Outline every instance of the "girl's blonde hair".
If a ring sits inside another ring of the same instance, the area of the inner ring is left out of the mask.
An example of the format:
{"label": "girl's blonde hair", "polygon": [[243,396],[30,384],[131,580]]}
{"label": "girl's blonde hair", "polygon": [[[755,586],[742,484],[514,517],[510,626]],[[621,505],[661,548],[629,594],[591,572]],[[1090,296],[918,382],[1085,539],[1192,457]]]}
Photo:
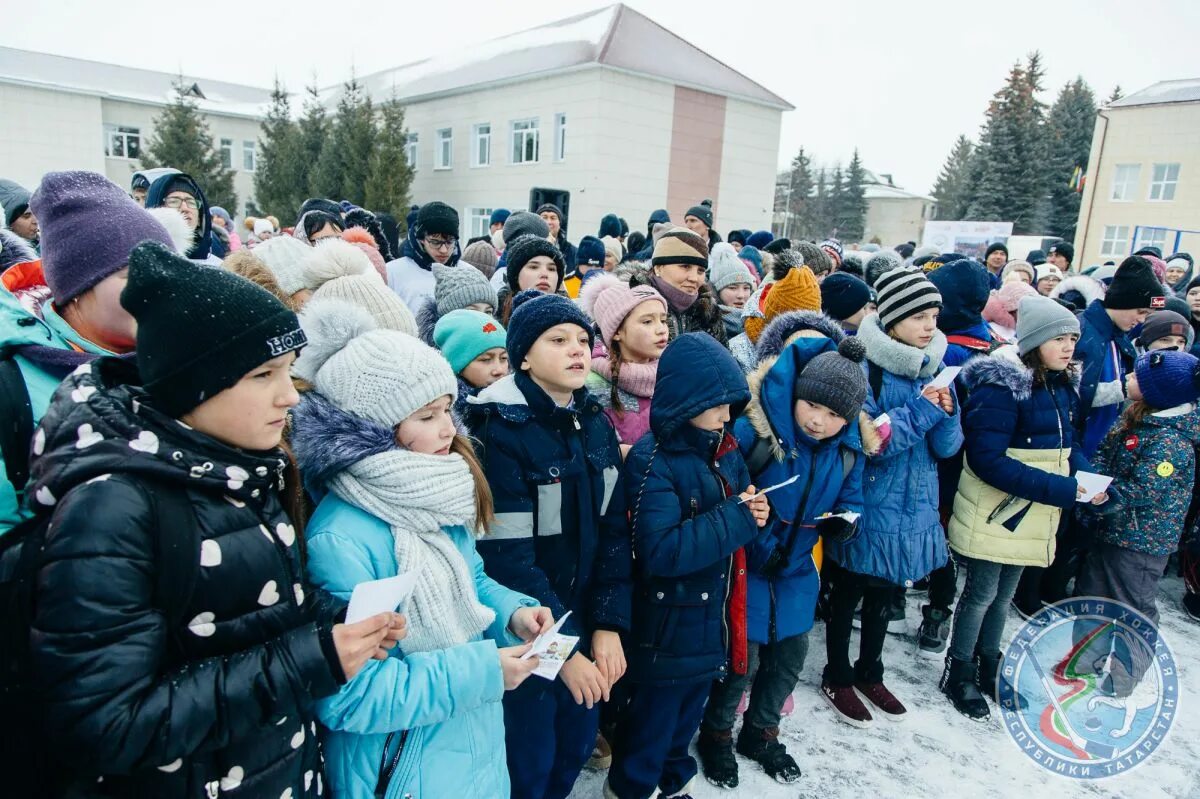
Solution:
{"label": "girl's blonde hair", "polygon": [[461,456],[467,464],[473,478],[475,501],[475,528],[482,536],[487,534],[495,520],[493,496],[485,474],[469,438],[458,433],[454,438],[450,446],[450,452]]}

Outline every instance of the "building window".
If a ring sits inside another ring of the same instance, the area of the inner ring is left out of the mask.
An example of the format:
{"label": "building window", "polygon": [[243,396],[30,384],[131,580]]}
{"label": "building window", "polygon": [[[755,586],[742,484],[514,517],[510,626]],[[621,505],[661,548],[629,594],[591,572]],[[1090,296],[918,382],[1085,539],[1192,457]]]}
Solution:
{"label": "building window", "polygon": [[512,164],[536,163],[539,159],[539,122],[537,118],[515,121],[511,123],[512,139]]}
{"label": "building window", "polygon": [[452,169],[453,136],[451,127],[444,129],[438,129],[436,132],[436,156],[434,168],[438,170]]}
{"label": "building window", "polygon": [[1153,166],[1149,197],[1149,201],[1173,201],[1179,176],[1180,166],[1177,162],[1169,164],[1154,164]]}
{"label": "building window", "polygon": [[226,138],[220,138],[220,153],[222,166],[226,169],[233,169],[233,140]]}
{"label": "building window", "polygon": [[254,172],[256,169],[256,145],[255,141],[243,140],[243,170],[249,172]]}
{"label": "building window", "polygon": [[1129,227],[1125,225],[1112,225],[1104,227],[1100,256],[1114,256],[1123,255],[1129,252],[1128,247]]}
{"label": "building window", "polygon": [[562,162],[565,158],[565,152],[567,124],[566,115],[561,113],[555,116],[555,161]]}
{"label": "building window", "polygon": [[418,133],[413,132],[409,132],[406,137],[405,153],[408,164],[413,169],[417,169],[417,155],[419,139]]}
{"label": "building window", "polygon": [[481,236],[490,236],[490,220],[493,209],[482,207],[469,207],[466,214],[469,220],[470,237],[473,238]]}
{"label": "building window", "polygon": [[105,155],[109,157],[135,159],[140,157],[140,129],[135,127],[111,125],[104,125],[105,141]]}
{"label": "building window", "polygon": [[473,131],[472,166],[476,167],[489,166],[491,161],[491,127],[489,123],[474,124]]}
{"label": "building window", "polygon": [[1150,246],[1156,247],[1165,252],[1165,247],[1168,233],[1168,229],[1164,228],[1153,228],[1143,227],[1138,229],[1133,251],[1137,251]]}
{"label": "building window", "polygon": [[1133,201],[1140,173],[1140,164],[1118,164],[1115,168],[1111,196],[1111,201]]}

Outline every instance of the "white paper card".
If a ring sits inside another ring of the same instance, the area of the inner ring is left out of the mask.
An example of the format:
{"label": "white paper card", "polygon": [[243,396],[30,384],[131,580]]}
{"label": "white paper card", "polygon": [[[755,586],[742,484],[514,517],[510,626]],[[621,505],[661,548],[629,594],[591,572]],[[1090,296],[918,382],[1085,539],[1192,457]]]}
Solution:
{"label": "white paper card", "polygon": [[352,592],[346,616],[346,623],[351,624],[361,621],[379,613],[395,611],[409,599],[415,587],[416,573],[409,572],[392,577],[359,583]]}
{"label": "white paper card", "polygon": [[855,523],[860,518],[861,514],[851,511],[846,511],[844,512],[835,514],[829,513],[823,514],[818,518],[840,518],[851,524]]}
{"label": "white paper card", "polygon": [[1085,494],[1077,497],[1077,501],[1082,502],[1089,502],[1097,495],[1104,492],[1112,482],[1113,478],[1108,476],[1083,471],[1079,471],[1075,475],[1078,485],[1085,490]]}
{"label": "white paper card", "polygon": [[962,367],[958,366],[947,366],[933,378],[927,386],[938,389],[948,388],[953,382],[957,376],[961,371]]}
{"label": "white paper card", "polygon": [[[790,478],[782,482],[757,491],[755,496],[762,495],[772,492],[778,489],[789,485],[795,482],[799,479],[799,475],[795,475]],[[744,504],[745,500],[740,500],[738,504]]]}
{"label": "white paper card", "polygon": [[559,631],[566,619],[572,614],[569,610],[552,627],[535,638],[530,649],[521,659],[526,660],[536,656],[540,659],[539,665],[531,674],[550,680],[554,680],[567,659],[572,653],[579,640],[578,636],[561,635]]}

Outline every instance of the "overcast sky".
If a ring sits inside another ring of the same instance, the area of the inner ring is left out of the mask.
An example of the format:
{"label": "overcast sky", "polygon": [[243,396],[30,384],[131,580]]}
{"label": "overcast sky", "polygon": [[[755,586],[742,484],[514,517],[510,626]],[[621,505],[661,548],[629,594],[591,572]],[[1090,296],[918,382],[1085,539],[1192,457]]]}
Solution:
{"label": "overcast sky", "polygon": [[[801,145],[821,163],[847,160],[857,145],[868,170],[893,174],[898,185],[917,191],[929,190],[955,138],[962,132],[976,138],[989,98],[1002,84],[1012,63],[1036,48],[1044,54],[1048,103],[1064,83],[1081,74],[1102,100],[1118,83],[1127,94],[1160,80],[1200,77],[1200,0],[1012,0],[982,4],[976,0],[828,0],[819,3],[754,0],[720,3],[637,0],[629,5],[788,100],[798,109],[783,116],[780,163],[786,163]],[[124,0],[114,3],[91,0],[11,0],[0,13],[1,45],[268,87],[276,73],[295,91],[316,76],[321,86],[346,78],[352,67],[364,75],[603,6],[596,0],[469,2],[465,0],[411,0],[172,3],[161,0]]]}

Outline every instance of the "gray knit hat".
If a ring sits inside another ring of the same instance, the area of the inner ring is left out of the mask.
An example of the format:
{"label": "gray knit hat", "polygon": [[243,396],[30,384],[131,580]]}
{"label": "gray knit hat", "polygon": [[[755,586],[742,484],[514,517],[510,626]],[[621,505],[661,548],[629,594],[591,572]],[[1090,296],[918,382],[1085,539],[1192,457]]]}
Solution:
{"label": "gray knit hat", "polygon": [[836,352],[824,352],[812,358],[795,379],[793,395],[796,400],[803,399],[826,406],[848,421],[857,417],[866,398],[867,382],[861,363],[865,355],[865,348],[861,341],[854,337],[847,337],[839,343]]}
{"label": "gray knit hat", "polygon": [[1055,300],[1038,295],[1030,295],[1022,298],[1019,304],[1016,331],[1019,353],[1023,356],[1036,349],[1042,344],[1059,336],[1069,334],[1080,335],[1080,323],[1073,313]]}
{"label": "gray knit hat", "polygon": [[872,288],[882,275],[902,265],[900,255],[892,250],[882,250],[870,258],[867,262],[864,269],[864,280]]}
{"label": "gray knit hat", "polygon": [[464,248],[461,260],[474,267],[482,273],[485,277],[490,278],[494,274],[498,261],[499,256],[490,241],[479,240]]}
{"label": "gray knit hat", "polygon": [[886,332],[904,319],[929,309],[942,307],[942,297],[936,286],[918,269],[899,268],[890,271],[881,276],[876,283],[878,314],[882,327]]}
{"label": "gray knit hat", "polygon": [[716,293],[732,285],[746,283],[753,287],[756,283],[745,263],[738,257],[736,252],[730,244],[723,242],[715,244],[709,255],[708,280]]}
{"label": "gray knit hat", "polygon": [[434,294],[438,316],[443,316],[451,311],[466,308],[475,303],[483,303],[489,305],[494,309],[498,307],[497,293],[483,274],[474,268],[460,266],[448,267],[434,262],[432,269],[436,282]]}
{"label": "gray knit hat", "polygon": [[518,211],[511,214],[504,224],[503,229],[503,239],[507,246],[519,236],[528,234],[547,239],[549,235],[549,225],[539,216],[527,211]]}

